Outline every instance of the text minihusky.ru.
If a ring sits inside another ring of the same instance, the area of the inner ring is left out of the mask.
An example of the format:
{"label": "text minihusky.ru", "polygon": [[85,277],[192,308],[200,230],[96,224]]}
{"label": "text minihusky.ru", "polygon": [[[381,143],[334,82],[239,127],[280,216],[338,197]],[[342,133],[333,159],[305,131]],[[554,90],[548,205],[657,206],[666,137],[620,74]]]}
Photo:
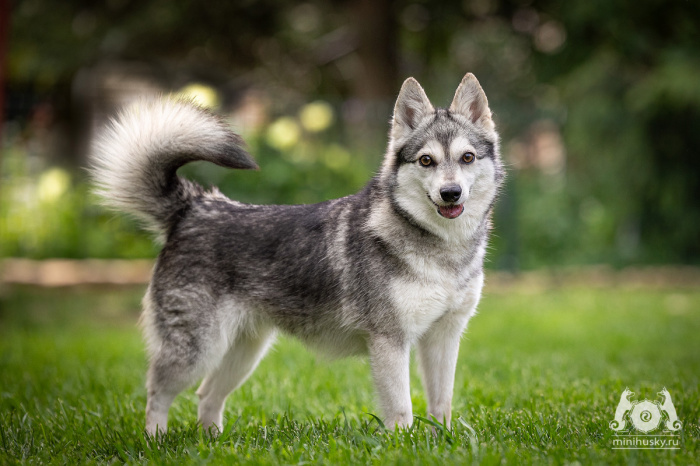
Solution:
{"label": "text minihusky.ru", "polygon": [[653,448],[658,449],[680,449],[680,438],[674,436],[670,437],[630,436],[629,437],[613,438],[613,449]]}

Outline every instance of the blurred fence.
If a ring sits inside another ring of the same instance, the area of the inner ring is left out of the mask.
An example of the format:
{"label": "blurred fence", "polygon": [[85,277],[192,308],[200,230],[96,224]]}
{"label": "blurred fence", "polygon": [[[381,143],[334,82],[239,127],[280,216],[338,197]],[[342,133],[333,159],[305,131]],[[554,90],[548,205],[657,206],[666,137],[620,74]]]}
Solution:
{"label": "blurred fence", "polygon": [[[700,268],[687,266],[641,267],[631,267],[619,270],[603,265],[597,266],[539,269],[541,270],[515,273],[500,271],[486,271],[486,292],[497,293],[517,289],[521,292],[535,293],[562,287],[624,288],[631,289],[700,289]],[[91,285],[144,285],[149,282],[154,262],[150,260],[46,260],[40,261],[25,259],[0,259],[0,284],[13,285],[34,285],[52,287]]]}

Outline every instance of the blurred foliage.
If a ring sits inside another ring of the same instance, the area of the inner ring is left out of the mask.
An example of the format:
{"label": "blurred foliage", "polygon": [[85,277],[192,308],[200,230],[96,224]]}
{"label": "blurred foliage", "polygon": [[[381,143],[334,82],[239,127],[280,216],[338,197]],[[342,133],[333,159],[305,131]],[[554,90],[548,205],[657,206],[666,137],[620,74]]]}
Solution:
{"label": "blurred foliage", "polygon": [[128,258],[151,257],[155,255],[156,249],[150,240],[137,227],[134,222],[122,216],[116,216],[97,205],[97,199],[89,194],[87,183],[77,182],[68,171],[58,168],[49,168],[40,172],[38,176],[27,173],[27,154],[16,150],[7,150],[4,155],[3,177],[0,189],[0,256],[39,258],[61,257],[78,258],[94,257],[98,258],[121,257]]}
{"label": "blurred foliage", "polygon": [[245,171],[229,170],[203,162],[194,163],[183,168],[182,172],[188,177],[198,180],[200,184],[217,186],[226,194],[234,199],[252,203],[298,204],[318,202],[344,196],[356,192],[368,181],[375,159],[356,153],[351,153],[341,146],[334,143],[324,144],[318,141],[306,141],[284,151],[278,151],[256,137],[249,145],[262,170],[257,171]]}
{"label": "blurred foliage", "polygon": [[[437,106],[447,104],[465,71],[475,72],[486,91],[503,139],[503,154],[509,169],[508,183],[496,210],[491,266],[514,268],[593,263],[700,263],[700,157],[700,85],[700,3],[651,0],[636,2],[525,0],[420,1],[408,0],[312,0],[302,3],[268,0],[194,2],[111,0],[107,2],[25,0],[13,2],[8,84],[10,103],[28,92],[53,102],[58,122],[73,122],[67,132],[75,137],[89,90],[78,77],[101,63],[147,63],[164,88],[176,90],[198,82],[217,89],[222,110],[231,111],[249,88],[258,89],[270,102],[265,126],[245,136],[263,170],[239,173],[197,163],[183,171],[207,184],[218,184],[226,194],[245,201],[287,203],[314,202],[355,192],[379,165],[393,99],[403,77],[416,76]],[[23,149],[16,139],[5,137],[13,149],[6,152],[2,177],[2,254],[39,257],[105,255],[133,257],[156,252],[130,221],[104,213],[85,198],[86,189],[80,175],[70,171],[73,189],[63,194],[58,208],[37,200],[27,201],[26,219],[19,221],[17,199],[36,191],[49,165],[14,180]],[[81,166],[79,143],[64,151]],[[27,116],[10,108],[7,117],[26,125]],[[318,131],[304,120],[322,121],[331,117]],[[47,226],[34,230],[37,214]]]}

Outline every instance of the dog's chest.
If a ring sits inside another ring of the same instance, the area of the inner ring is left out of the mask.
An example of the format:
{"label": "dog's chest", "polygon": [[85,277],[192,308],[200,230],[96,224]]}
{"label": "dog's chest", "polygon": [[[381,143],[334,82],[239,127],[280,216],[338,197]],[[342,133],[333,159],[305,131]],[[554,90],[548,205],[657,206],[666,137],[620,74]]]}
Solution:
{"label": "dog's chest", "polygon": [[470,295],[466,282],[465,272],[461,273],[441,266],[438,261],[427,259],[413,258],[410,272],[399,277],[394,277],[391,281],[391,294],[393,303],[404,331],[412,338],[418,338],[435,322],[448,311],[459,311],[463,309],[465,302]]}

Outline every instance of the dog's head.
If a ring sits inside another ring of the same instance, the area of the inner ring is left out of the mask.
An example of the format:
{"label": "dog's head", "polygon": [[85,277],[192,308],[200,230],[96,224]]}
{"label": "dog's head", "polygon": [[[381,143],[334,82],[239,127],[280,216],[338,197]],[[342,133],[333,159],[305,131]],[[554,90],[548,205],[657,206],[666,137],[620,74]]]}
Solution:
{"label": "dog's head", "polygon": [[418,82],[411,77],[404,82],[395,105],[388,149],[381,173],[390,183],[393,203],[414,221],[430,231],[458,228],[462,226],[476,227],[490,210],[504,176],[499,154],[499,142],[486,97],[476,78],[469,72],[462,81],[449,108],[434,108]]}

